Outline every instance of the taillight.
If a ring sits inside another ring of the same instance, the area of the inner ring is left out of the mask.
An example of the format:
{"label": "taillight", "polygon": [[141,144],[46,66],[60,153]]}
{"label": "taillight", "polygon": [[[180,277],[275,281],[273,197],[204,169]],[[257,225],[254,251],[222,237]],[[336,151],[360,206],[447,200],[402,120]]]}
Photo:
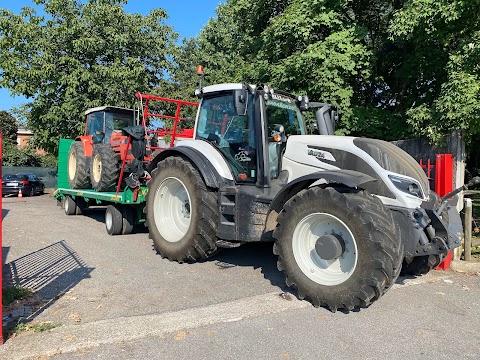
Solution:
{"label": "taillight", "polygon": [[21,183],[23,183],[23,185],[28,185],[29,183],[29,181],[27,180],[20,180]]}

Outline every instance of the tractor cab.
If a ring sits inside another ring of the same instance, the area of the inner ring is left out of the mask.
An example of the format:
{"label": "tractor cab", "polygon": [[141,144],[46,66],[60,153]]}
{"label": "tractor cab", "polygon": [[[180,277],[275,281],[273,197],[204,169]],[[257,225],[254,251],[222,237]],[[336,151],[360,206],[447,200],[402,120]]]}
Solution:
{"label": "tractor cab", "polygon": [[317,120],[317,126],[320,130],[329,128],[322,133],[333,133],[333,123],[335,115],[330,105],[315,103],[310,104],[306,96],[297,97],[285,92],[274,91],[268,86],[256,86],[237,83],[235,84],[222,84],[204,87],[197,94],[201,99],[200,107],[198,112],[195,131],[196,139],[208,141],[219,150],[231,168],[232,174],[236,182],[245,183],[255,183],[261,187],[269,185],[271,181],[278,178],[280,174],[282,153],[285,149],[287,138],[292,135],[307,135],[305,120],[302,111],[314,108],[322,108],[316,112]]}
{"label": "tractor cab", "polygon": [[101,143],[105,144],[109,144],[113,133],[117,132],[121,133],[121,130],[125,127],[134,125],[134,114],[133,110],[124,108],[109,106],[104,106],[87,110],[85,113],[86,117],[86,123],[85,136],[92,136],[93,142],[95,144]]}

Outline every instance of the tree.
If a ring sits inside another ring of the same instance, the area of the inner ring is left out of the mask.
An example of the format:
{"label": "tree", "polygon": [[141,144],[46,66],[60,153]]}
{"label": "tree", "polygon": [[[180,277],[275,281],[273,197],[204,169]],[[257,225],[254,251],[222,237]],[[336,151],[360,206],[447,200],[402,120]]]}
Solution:
{"label": "tree", "polygon": [[415,76],[414,80],[416,95],[414,101],[407,112],[409,123],[421,135],[428,136],[432,141],[437,141],[455,129],[465,129],[467,141],[480,132],[480,19],[477,15],[480,11],[480,0],[411,0],[396,12],[390,27],[391,39],[396,42],[410,44],[412,53],[419,50],[421,55],[432,54],[428,56],[410,55],[409,67],[419,69],[409,73]]}
{"label": "tree", "polygon": [[168,66],[172,43],[177,38],[172,29],[164,24],[167,14],[163,9],[155,9],[146,16],[125,13],[123,6],[127,0],[89,0],[81,2],[76,0],[32,0],[43,9],[45,16],[37,15],[33,8],[23,8],[19,16],[0,8],[0,86],[6,87],[14,94],[22,94],[31,100],[31,110],[27,120],[28,126],[34,133],[33,144],[54,154],[57,150],[58,138],[63,137],[74,137],[82,132],[84,124],[83,112],[89,108],[103,105],[132,106],[134,92],[148,92],[164,81],[164,73]]}
{"label": "tree", "polygon": [[17,142],[18,121],[10,114],[6,111],[0,111],[0,131],[3,135],[3,139],[4,143],[16,144]]}

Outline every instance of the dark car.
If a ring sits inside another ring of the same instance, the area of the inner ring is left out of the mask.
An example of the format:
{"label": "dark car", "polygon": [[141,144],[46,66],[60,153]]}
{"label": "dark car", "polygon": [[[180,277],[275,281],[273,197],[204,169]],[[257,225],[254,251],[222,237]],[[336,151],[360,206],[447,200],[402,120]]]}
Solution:
{"label": "dark car", "polygon": [[2,176],[2,196],[13,194],[18,195],[20,188],[22,191],[22,196],[30,196],[36,194],[43,194],[45,187],[44,183],[36,175],[29,173],[24,174],[10,174]]}

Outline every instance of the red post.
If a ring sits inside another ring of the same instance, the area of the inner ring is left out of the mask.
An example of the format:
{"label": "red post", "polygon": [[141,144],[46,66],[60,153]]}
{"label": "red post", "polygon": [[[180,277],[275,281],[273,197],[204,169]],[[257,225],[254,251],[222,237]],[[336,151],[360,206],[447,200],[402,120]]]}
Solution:
{"label": "red post", "polygon": [[438,195],[442,197],[453,190],[453,154],[436,154],[436,163],[435,186],[435,191]]}
{"label": "red post", "polygon": [[[435,191],[438,195],[442,197],[447,194],[453,190],[453,154],[436,154],[436,163],[435,186]],[[452,259],[452,251],[449,252],[443,262],[438,265],[437,270],[449,270]]]}
{"label": "red post", "polygon": [[[0,290],[3,296],[3,284],[2,280],[3,268],[3,258],[2,249],[3,245],[2,238],[2,226],[3,212],[2,193],[2,189],[0,186],[0,211],[2,212],[2,216],[0,218],[0,266]],[[0,296],[0,321],[2,321],[2,325],[0,327],[0,345],[3,344],[3,316],[2,311],[3,307],[2,296]],[[0,178],[2,178],[2,156],[3,152],[2,145],[2,139],[3,135],[0,132]]]}

